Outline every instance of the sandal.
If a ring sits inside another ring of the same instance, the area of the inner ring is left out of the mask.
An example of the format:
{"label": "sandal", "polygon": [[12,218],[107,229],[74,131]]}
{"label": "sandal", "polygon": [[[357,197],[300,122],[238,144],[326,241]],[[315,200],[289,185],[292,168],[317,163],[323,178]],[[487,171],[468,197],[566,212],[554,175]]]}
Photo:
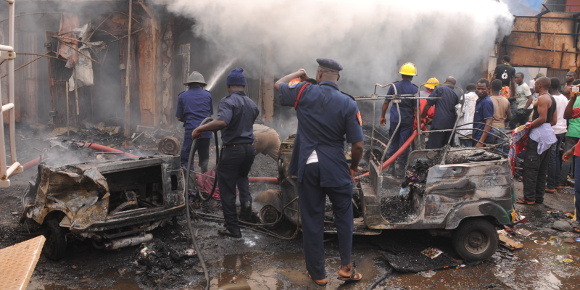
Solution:
{"label": "sandal", "polygon": [[545,192],[548,193],[555,193],[558,191],[555,189],[547,189],[549,188],[545,189]]}
{"label": "sandal", "polygon": [[354,267],[353,270],[350,276],[343,276],[339,274],[338,277],[338,279],[347,283],[353,282],[357,282],[361,280],[363,278],[362,274],[359,273],[354,270]]}
{"label": "sandal", "polygon": [[537,203],[534,201],[528,201],[524,199],[517,199],[515,202],[519,204],[529,205],[533,205]]}
{"label": "sandal", "polygon": [[573,232],[578,233],[580,233],[580,227],[574,227],[573,230]]}
{"label": "sandal", "polygon": [[312,277],[309,273],[308,276],[313,282],[319,286],[326,286],[328,283],[328,279],[324,278],[324,279],[317,280],[312,278]]}

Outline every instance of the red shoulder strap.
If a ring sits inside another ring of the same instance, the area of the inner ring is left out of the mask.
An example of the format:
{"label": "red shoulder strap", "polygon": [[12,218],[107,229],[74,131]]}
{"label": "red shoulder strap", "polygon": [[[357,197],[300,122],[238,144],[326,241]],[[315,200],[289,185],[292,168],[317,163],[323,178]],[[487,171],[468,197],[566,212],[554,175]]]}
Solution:
{"label": "red shoulder strap", "polygon": [[296,110],[299,104],[299,101],[303,93],[306,88],[307,87],[313,83],[311,83],[307,82],[307,83],[303,85],[298,93],[298,94],[295,101],[294,105],[294,109]]}

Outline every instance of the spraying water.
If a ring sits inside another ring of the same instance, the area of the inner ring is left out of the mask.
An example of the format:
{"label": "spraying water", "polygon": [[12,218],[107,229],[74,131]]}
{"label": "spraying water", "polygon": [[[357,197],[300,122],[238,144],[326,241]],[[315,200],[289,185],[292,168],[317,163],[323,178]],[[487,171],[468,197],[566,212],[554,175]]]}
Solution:
{"label": "spraying water", "polygon": [[513,18],[505,4],[492,0],[443,0],[439,1],[425,0],[392,1],[378,0],[264,0],[242,1],[216,0],[177,0],[167,8],[173,13],[195,19],[194,33],[208,41],[213,48],[211,52],[225,58],[238,57],[238,62],[249,74],[259,72],[260,61],[264,61],[259,51],[265,49],[272,52],[272,56],[267,60],[276,78],[304,67],[311,76],[316,68],[315,59],[319,57],[334,58],[344,66],[340,82],[341,88],[353,94],[360,95],[368,94],[374,83],[386,83],[399,79],[398,67],[409,60],[417,65],[420,74],[413,81],[420,83],[433,76],[443,79],[452,74],[461,82],[468,75],[480,74],[495,43],[511,31]]}
{"label": "spraying water", "polygon": [[226,61],[216,69],[210,78],[207,85],[206,90],[211,91],[219,79],[223,76],[226,71],[236,60],[235,58],[231,58],[230,60]]}

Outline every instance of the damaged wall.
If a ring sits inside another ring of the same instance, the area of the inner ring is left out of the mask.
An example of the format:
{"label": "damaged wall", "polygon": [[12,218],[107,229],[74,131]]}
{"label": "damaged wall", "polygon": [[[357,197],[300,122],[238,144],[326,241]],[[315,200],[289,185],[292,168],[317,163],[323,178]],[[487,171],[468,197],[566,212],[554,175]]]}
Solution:
{"label": "damaged wall", "polygon": [[[131,52],[127,56],[128,12],[128,0],[73,1],[43,1],[21,0],[16,4],[16,37],[17,45],[16,100],[18,121],[34,124],[46,124],[57,127],[66,126],[68,120],[71,126],[81,126],[85,123],[96,123],[103,122],[107,125],[122,126],[128,120],[132,129],[139,125],[162,127],[178,127],[177,121],[174,117],[178,91],[183,89],[183,74],[191,70],[178,64],[173,58],[178,50],[183,55],[191,53],[182,51],[184,47],[190,48],[194,40],[189,33],[187,41],[175,39],[184,31],[189,31],[194,21],[183,19],[177,21],[175,16],[166,11],[164,1],[134,1],[133,10]],[[94,79],[94,84],[75,89],[71,82],[67,98],[67,84],[80,55],[87,54],[93,73],[89,76]],[[132,62],[130,73],[130,102],[131,114],[126,115],[124,110],[125,94],[126,62],[129,57]],[[89,29],[87,39],[82,39],[70,32],[87,24]],[[100,41],[104,44],[100,49],[93,47],[82,50],[83,44]],[[8,24],[0,21],[0,39],[6,33]],[[0,19],[6,18],[6,11],[0,11]],[[6,71],[0,71],[0,75],[4,75]]]}
{"label": "damaged wall", "polygon": [[506,53],[510,56],[512,65],[516,66],[545,67],[553,69],[572,70],[577,70],[578,64],[578,28],[579,20],[570,13],[558,13],[550,12],[537,17],[516,17],[512,32],[503,42],[500,52],[502,55]]}

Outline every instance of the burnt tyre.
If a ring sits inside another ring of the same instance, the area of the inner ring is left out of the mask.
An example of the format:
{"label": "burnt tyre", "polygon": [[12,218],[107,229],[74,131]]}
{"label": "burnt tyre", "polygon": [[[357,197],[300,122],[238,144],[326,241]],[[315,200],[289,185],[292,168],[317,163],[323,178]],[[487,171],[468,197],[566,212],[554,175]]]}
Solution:
{"label": "burnt tyre", "polygon": [[498,248],[498,237],[495,226],[488,221],[483,219],[472,219],[463,221],[457,230],[453,233],[453,245],[457,253],[466,261],[477,261],[490,258]]}
{"label": "burnt tyre", "polygon": [[59,226],[60,220],[55,218],[52,218],[44,222],[44,236],[46,237],[46,241],[44,245],[43,252],[46,257],[52,260],[58,260],[62,259],[65,255],[66,251],[66,229]]}

